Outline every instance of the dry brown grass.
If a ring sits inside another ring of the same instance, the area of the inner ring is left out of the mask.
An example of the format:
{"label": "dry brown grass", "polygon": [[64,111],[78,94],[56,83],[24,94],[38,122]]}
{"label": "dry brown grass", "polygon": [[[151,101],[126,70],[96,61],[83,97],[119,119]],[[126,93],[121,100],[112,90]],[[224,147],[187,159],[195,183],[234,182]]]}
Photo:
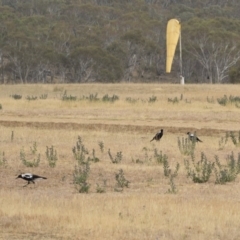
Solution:
{"label": "dry brown grass", "polygon": [[[0,166],[0,239],[215,239],[239,239],[240,219],[238,215],[240,203],[239,177],[233,182],[223,185],[214,185],[214,176],[206,184],[196,184],[186,177],[183,161],[184,157],[180,154],[177,143],[177,138],[185,137],[188,130],[195,131],[204,142],[197,145],[196,154],[198,159],[202,150],[212,162],[217,154],[222,161],[232,152],[237,156],[239,149],[229,141],[223,150],[219,150],[219,141],[226,131],[239,131],[240,109],[232,105],[222,106],[217,103],[216,99],[228,95],[239,96],[240,87],[230,85],[189,85],[131,84],[89,84],[84,85],[28,85],[0,86],[0,102],[2,106],[0,124],[1,136],[0,154],[4,151],[7,161],[7,166]],[[73,183],[73,171],[75,163],[71,149],[76,143],[78,135],[82,138],[84,144],[90,152],[95,149],[100,162],[92,163],[89,181],[91,185],[89,194],[78,194]],[[155,148],[167,155],[172,169],[179,161],[180,169],[175,182],[178,190],[177,194],[167,194],[170,180],[164,177],[162,165],[157,164],[153,157],[153,148]],[[22,146],[27,151],[36,141],[41,155],[40,166],[32,169],[24,166],[18,157]],[[79,101],[65,102],[60,99],[65,89],[69,95],[80,97],[98,93],[99,98],[106,94],[119,96],[120,100],[114,103]],[[14,178],[21,172],[32,172],[49,178],[23,188],[23,180]],[[130,182],[130,186],[121,193],[114,191],[116,174],[120,168],[124,170],[125,176]],[[44,154],[47,146],[53,146],[57,150],[59,159],[56,168],[50,168]],[[109,148],[114,156],[119,150],[124,154],[121,164],[112,164],[107,153]],[[159,128],[164,128],[164,136],[160,143],[149,142]],[[96,184],[102,184],[103,180],[107,180],[106,193],[100,194],[96,193]],[[48,98],[44,100],[26,101],[25,96],[37,96],[48,93]],[[166,99],[180,97],[182,93],[184,99],[177,104],[169,103]],[[8,96],[18,93],[24,97],[20,100],[14,100]],[[135,105],[126,101],[127,96],[139,100]],[[157,101],[151,104],[147,101],[152,96],[157,96]],[[99,141],[104,142],[104,153],[100,152]],[[207,102],[207,97],[215,99],[214,103]],[[136,164],[136,159],[142,160],[143,164]],[[13,142],[11,138],[12,130],[14,134]]]}

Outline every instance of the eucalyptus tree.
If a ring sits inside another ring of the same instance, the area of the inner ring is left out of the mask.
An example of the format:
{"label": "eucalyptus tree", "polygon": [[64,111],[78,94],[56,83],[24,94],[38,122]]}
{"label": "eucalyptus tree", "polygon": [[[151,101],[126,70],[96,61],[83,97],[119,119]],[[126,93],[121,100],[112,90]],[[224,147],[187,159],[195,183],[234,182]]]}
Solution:
{"label": "eucalyptus tree", "polygon": [[222,83],[228,80],[228,73],[229,69],[237,63],[240,59],[239,36],[237,32],[240,22],[224,19],[219,18],[219,19],[210,20],[196,19],[189,21],[187,26],[183,32],[183,34],[186,38],[185,49],[200,63],[203,68],[205,72],[205,76],[209,79],[209,83]]}

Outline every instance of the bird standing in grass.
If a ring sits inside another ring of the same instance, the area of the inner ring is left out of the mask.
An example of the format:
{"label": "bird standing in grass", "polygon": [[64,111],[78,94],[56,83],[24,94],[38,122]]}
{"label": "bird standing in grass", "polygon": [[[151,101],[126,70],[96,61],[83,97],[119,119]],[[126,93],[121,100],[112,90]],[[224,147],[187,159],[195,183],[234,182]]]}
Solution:
{"label": "bird standing in grass", "polygon": [[34,185],[35,184],[34,180],[39,179],[48,179],[45,177],[39,176],[34,174],[28,173],[23,173],[25,174],[21,174],[17,176],[17,178],[21,178],[29,182],[25,185],[24,186],[24,187],[31,183],[31,181]]}
{"label": "bird standing in grass", "polygon": [[195,134],[188,132],[187,135],[188,135],[190,140],[193,141],[194,141],[194,138],[196,142],[202,142]]}
{"label": "bird standing in grass", "polygon": [[158,141],[162,138],[163,134],[163,129],[162,129],[157,133],[156,134],[150,142],[154,140]]}

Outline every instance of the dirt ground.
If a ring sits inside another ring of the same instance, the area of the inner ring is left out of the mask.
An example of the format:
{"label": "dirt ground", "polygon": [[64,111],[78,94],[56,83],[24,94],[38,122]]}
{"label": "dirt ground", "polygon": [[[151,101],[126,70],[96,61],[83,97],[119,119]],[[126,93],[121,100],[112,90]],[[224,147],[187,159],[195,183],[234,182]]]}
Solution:
{"label": "dirt ground", "polygon": [[[184,155],[179,151],[178,140],[186,139],[188,131],[195,132],[203,142],[197,144],[195,151],[196,161],[200,160],[202,152],[210,162],[214,162],[216,155],[224,165],[231,154],[240,163],[239,145],[234,145],[230,138],[226,143],[221,145],[220,140],[226,136],[226,132],[232,131],[238,139],[240,116],[240,110],[237,104],[229,103],[225,106],[219,104],[217,100],[225,96],[239,96],[240,87],[230,85],[191,85],[187,86],[150,84],[86,84],[84,85],[23,85],[1,86],[0,93],[0,128],[1,132],[0,145],[0,239],[215,239],[240,239],[240,220],[239,216],[240,204],[239,176],[233,181],[222,185],[216,183],[214,171],[207,183],[195,183],[188,177],[184,161],[191,160],[190,156]],[[91,157],[93,150],[100,161],[95,163],[91,161],[88,182],[90,186],[89,193],[79,193],[73,180],[74,169],[77,163],[72,150],[80,136]],[[165,154],[172,173],[179,162],[180,167],[174,182],[177,193],[171,193],[170,178],[165,176],[163,164],[159,164],[154,156],[154,151]],[[37,153],[41,155],[39,167],[26,167],[21,160],[19,152],[24,151],[29,161],[33,160],[31,152],[35,142],[37,146]],[[29,172],[48,178],[24,187],[25,181],[17,178],[17,174]],[[53,146],[57,153],[58,159],[54,168],[50,167],[45,154],[47,146]],[[129,182],[129,187],[117,191],[116,174],[122,169],[125,177]],[[160,128],[164,129],[164,135],[160,142],[149,142]],[[119,100],[113,103],[101,101],[105,94],[119,96]],[[117,153],[122,152],[121,162],[117,164],[112,163],[108,151],[115,157]],[[62,101],[63,94],[77,96],[77,101]],[[98,101],[89,101],[88,96],[97,93]],[[12,97],[13,93],[22,95],[22,99],[16,100]],[[38,100],[27,100],[26,96],[38,96]],[[39,99],[40,94],[48,94],[47,99]],[[156,101],[150,102],[153,96],[157,97]],[[99,188],[103,189],[105,193],[98,193]],[[99,147],[103,142],[103,150]],[[177,97],[177,102],[172,102]]]}

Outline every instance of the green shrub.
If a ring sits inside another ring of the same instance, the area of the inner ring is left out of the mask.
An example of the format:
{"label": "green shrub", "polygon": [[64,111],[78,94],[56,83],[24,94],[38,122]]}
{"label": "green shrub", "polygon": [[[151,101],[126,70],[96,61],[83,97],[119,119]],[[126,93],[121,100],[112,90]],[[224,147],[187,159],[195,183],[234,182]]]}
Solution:
{"label": "green shrub", "polygon": [[221,139],[219,141],[219,150],[225,149],[224,148],[228,141],[229,136],[229,132],[226,132],[225,135],[225,137],[221,137]]}
{"label": "green shrub", "polygon": [[182,155],[193,155],[195,150],[196,145],[196,141],[192,141],[188,138],[182,138],[181,141],[179,137],[178,139],[178,147]]}
{"label": "green shrub", "polygon": [[57,151],[55,150],[53,146],[49,147],[47,145],[46,150],[46,158],[50,167],[54,168],[56,165],[57,159],[58,161]]}
{"label": "green shrub", "polygon": [[227,156],[226,162],[228,163],[226,165],[222,165],[219,160],[218,156],[215,156],[215,167],[214,169],[216,178],[215,183],[218,184],[224,184],[228,182],[231,182],[235,180],[240,171],[240,154],[239,152],[238,157],[237,161],[234,157],[233,151],[232,154]]}
{"label": "green shrub", "polygon": [[20,159],[25,166],[28,167],[38,167],[40,162],[40,154],[41,153],[37,154],[37,144],[35,141],[33,144],[33,147],[30,147],[30,152],[28,155],[27,153],[28,157],[32,160],[27,160],[26,153],[25,154],[24,148],[21,149],[20,154]]}
{"label": "green shrub", "polygon": [[73,181],[78,192],[81,193],[88,193],[90,188],[90,185],[87,180],[88,180],[89,175],[90,171],[90,166],[89,162],[84,163],[86,164],[77,164],[75,167],[73,175]]}
{"label": "green shrub", "polygon": [[162,154],[162,152],[161,150],[159,154],[156,148],[154,150],[154,158],[156,159],[157,163],[161,164],[164,163],[165,159],[166,161],[167,159],[168,158],[166,154]]}
{"label": "green shrub", "polygon": [[67,95],[67,91],[65,90],[62,96],[62,100],[65,101],[76,101],[77,99],[77,97],[75,97],[77,96]]}
{"label": "green shrub", "polygon": [[36,96],[28,96],[25,98],[29,101],[33,101],[38,99],[38,97]]}
{"label": "green shrub", "polygon": [[232,141],[235,146],[240,146],[240,131],[238,131],[238,136],[235,136],[235,133],[232,131],[231,130],[229,134]]}
{"label": "green shrub", "polygon": [[3,152],[0,152],[0,166],[6,166],[7,162],[5,155],[5,154],[4,150]]}
{"label": "green shrub", "polygon": [[148,101],[150,103],[156,102],[157,101],[157,97],[155,96],[153,96],[149,98]]}
{"label": "green shrub", "polygon": [[89,152],[88,151],[85,147],[80,136],[78,136],[78,139],[76,143],[76,147],[75,145],[72,149],[73,154],[75,158],[75,160],[77,160],[79,165],[83,164],[87,162],[87,156]]}
{"label": "green shrub", "polygon": [[9,96],[16,100],[22,99],[22,95],[16,94],[12,94],[14,95]]}
{"label": "green shrub", "polygon": [[122,169],[120,169],[118,173],[115,174],[115,178],[117,182],[116,184],[115,191],[123,191],[123,190],[126,186],[128,189],[129,185],[130,182],[125,178],[124,173]]}
{"label": "green shrub", "polygon": [[191,155],[191,164],[189,160],[185,159],[184,160],[185,170],[186,168],[187,173],[187,177],[190,177],[194,183],[203,183],[208,182],[210,178],[215,164],[209,161],[208,160],[205,154],[202,151],[201,155],[201,159],[197,162],[195,160],[195,156],[193,155]]}
{"label": "green shrub", "polygon": [[102,101],[105,102],[112,102],[112,103],[120,99],[119,98],[117,95],[115,95],[111,96],[113,97],[108,96],[108,94],[107,94],[103,96]]}
{"label": "green shrub", "polygon": [[110,159],[112,162],[112,163],[116,164],[121,162],[122,160],[122,152],[117,152],[116,156],[114,158],[112,155],[110,151],[110,149],[108,150],[108,154],[110,158]]}

